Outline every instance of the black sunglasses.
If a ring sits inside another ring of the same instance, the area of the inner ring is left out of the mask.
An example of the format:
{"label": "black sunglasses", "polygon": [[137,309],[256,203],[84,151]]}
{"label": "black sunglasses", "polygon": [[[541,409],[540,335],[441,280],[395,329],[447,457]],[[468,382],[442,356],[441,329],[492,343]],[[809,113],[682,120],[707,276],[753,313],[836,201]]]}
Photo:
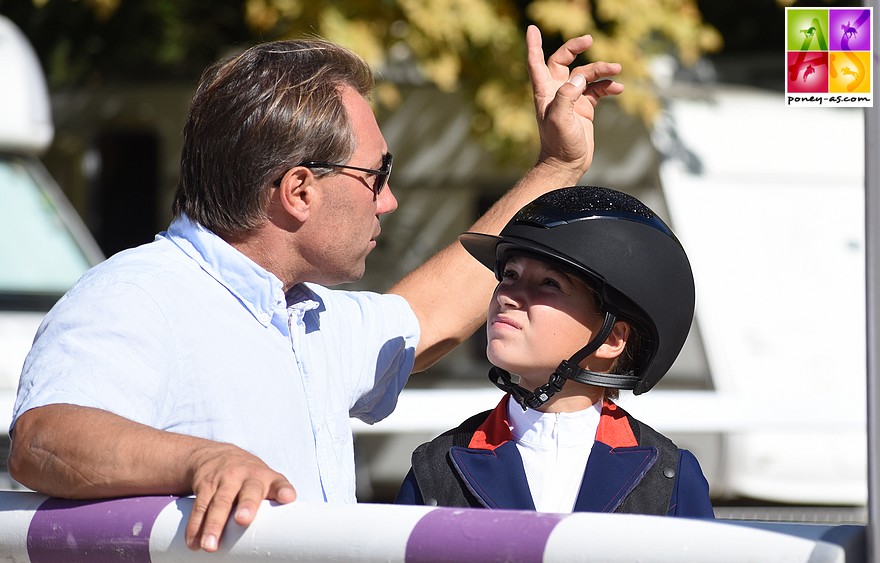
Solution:
{"label": "black sunglasses", "polygon": [[306,161],[297,165],[308,168],[338,168],[355,170],[372,174],[375,178],[372,188],[375,200],[387,184],[389,178],[392,170],[393,157],[390,152],[383,155],[382,163],[380,169],[372,169],[332,163],[321,161]]}

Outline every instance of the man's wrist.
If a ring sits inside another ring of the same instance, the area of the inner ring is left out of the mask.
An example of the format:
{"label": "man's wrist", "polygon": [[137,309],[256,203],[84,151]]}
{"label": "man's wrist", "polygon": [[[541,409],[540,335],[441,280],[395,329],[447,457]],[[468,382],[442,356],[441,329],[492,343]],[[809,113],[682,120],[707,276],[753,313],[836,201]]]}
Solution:
{"label": "man's wrist", "polygon": [[548,182],[556,187],[564,187],[577,185],[585,173],[586,169],[569,162],[565,162],[553,157],[547,157],[541,156],[538,160],[530,173],[540,178],[542,182]]}

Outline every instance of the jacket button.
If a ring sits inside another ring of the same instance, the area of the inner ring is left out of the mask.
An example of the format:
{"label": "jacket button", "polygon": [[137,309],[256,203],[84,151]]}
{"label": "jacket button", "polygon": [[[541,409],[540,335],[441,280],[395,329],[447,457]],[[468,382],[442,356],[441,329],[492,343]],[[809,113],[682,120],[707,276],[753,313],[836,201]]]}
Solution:
{"label": "jacket button", "polygon": [[668,478],[670,478],[670,479],[675,477],[675,470],[671,468],[665,468],[663,471],[663,475]]}
{"label": "jacket button", "polygon": [[431,498],[430,498],[426,500],[425,505],[428,506],[436,506],[439,504],[438,503],[437,499]]}

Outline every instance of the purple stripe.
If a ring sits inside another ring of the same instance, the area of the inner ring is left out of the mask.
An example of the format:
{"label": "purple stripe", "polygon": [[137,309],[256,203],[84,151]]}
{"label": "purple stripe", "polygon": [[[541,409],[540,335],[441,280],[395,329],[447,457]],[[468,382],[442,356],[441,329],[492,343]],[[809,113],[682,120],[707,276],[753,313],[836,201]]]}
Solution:
{"label": "purple stripe", "polygon": [[482,561],[498,561],[541,562],[547,541],[552,530],[567,515],[539,513],[522,511],[438,508],[425,515],[415,526],[408,539],[405,558],[406,563]]}
{"label": "purple stripe", "polygon": [[100,563],[115,561],[125,561],[135,563],[150,563],[149,540],[153,525],[159,513],[177,497],[137,497],[98,501],[77,501],[49,498],[37,509],[28,530],[27,542],[28,552],[31,563],[79,562]]}

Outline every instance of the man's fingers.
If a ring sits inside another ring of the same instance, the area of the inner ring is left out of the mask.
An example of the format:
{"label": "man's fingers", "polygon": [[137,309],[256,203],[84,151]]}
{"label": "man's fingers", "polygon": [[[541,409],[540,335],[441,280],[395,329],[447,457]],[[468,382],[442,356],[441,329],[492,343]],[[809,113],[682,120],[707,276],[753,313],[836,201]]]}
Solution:
{"label": "man's fingers", "polygon": [[572,98],[576,98],[585,92],[589,85],[587,80],[582,74],[572,74],[570,78],[559,88],[559,92],[563,92],[563,89],[568,90],[562,94]]}
{"label": "man's fingers", "polygon": [[[527,50],[527,65],[533,88],[536,106],[540,114],[544,106],[557,94],[576,101],[582,94],[588,97],[594,106],[601,97],[623,93],[623,85],[608,79],[620,73],[621,64],[600,61],[569,69],[569,65],[574,62],[577,57],[591,46],[593,41],[591,36],[586,35],[570,39],[547,59],[545,63],[540,30],[534,25],[528,27],[526,36]],[[549,91],[552,81],[563,84]]]}
{"label": "man's fingers", "polygon": [[[255,517],[260,505],[264,499],[276,500],[277,493],[273,489],[280,487],[274,481],[267,492],[263,482],[257,479],[250,479],[242,483],[240,492],[239,492],[233,517],[235,522],[239,525],[244,526],[250,525]],[[280,479],[289,489],[295,499],[295,494],[291,485],[285,479]]]}
{"label": "man's fingers", "polygon": [[194,550],[200,549],[201,545],[201,531],[203,523],[209,507],[212,494],[204,492],[197,495],[194,501],[192,510],[185,531],[185,542],[189,549]]}
{"label": "man's fingers", "polygon": [[527,46],[527,69],[533,85],[538,95],[538,90],[542,85],[544,80],[550,77],[545,65],[544,54],[542,47],[542,40],[540,31],[536,26],[530,25],[527,30],[526,40]]}
{"label": "man's fingers", "polygon": [[551,75],[559,79],[563,79],[568,76],[569,70],[569,66],[574,62],[578,55],[584,52],[591,46],[593,41],[591,35],[584,35],[567,41],[548,58],[547,65]]}
{"label": "man's fingers", "polygon": [[571,103],[576,103],[582,96],[588,98],[591,103],[595,106],[601,98],[610,95],[617,95],[623,92],[624,88],[623,84],[604,79],[588,83],[582,75],[578,74],[573,74],[566,83],[561,86],[557,93],[558,97],[564,98],[568,99]]}
{"label": "man's fingers", "polygon": [[534,65],[539,66],[543,66],[544,62],[544,56],[542,48],[542,37],[539,29],[534,25],[528,25],[526,36],[527,54],[527,60],[530,66]]}
{"label": "man's fingers", "polygon": [[235,488],[225,487],[221,486],[214,495],[211,500],[204,517],[199,542],[199,547],[208,552],[212,552],[218,549],[223,530],[230,516],[235,498]]}
{"label": "man's fingers", "polygon": [[601,61],[591,63],[571,69],[572,74],[580,74],[584,76],[588,82],[594,82],[602,79],[606,79],[618,75],[621,71],[621,65],[618,63],[612,63]]}
{"label": "man's fingers", "polygon": [[281,504],[286,504],[294,501],[298,497],[294,488],[286,479],[278,479],[273,483],[267,498],[275,501]]}
{"label": "man's fingers", "polygon": [[601,98],[610,95],[617,95],[623,92],[625,86],[608,78],[619,73],[621,69],[620,65],[616,63],[596,62],[574,69],[565,84],[559,88],[558,94],[566,98],[575,100],[582,95],[588,98],[594,107]]}
{"label": "man's fingers", "polygon": [[584,95],[594,99],[597,103],[600,98],[610,95],[620,95],[624,90],[624,85],[620,83],[609,80],[602,80],[590,83],[584,92]]}
{"label": "man's fingers", "polygon": [[209,552],[217,551],[223,531],[231,516],[238,525],[247,526],[252,523],[263,500],[270,499],[285,503],[293,501],[297,497],[294,488],[284,476],[272,470],[255,456],[229,444],[217,444],[200,452],[193,460],[193,491],[196,496],[185,534],[187,546],[194,550],[202,549]]}

